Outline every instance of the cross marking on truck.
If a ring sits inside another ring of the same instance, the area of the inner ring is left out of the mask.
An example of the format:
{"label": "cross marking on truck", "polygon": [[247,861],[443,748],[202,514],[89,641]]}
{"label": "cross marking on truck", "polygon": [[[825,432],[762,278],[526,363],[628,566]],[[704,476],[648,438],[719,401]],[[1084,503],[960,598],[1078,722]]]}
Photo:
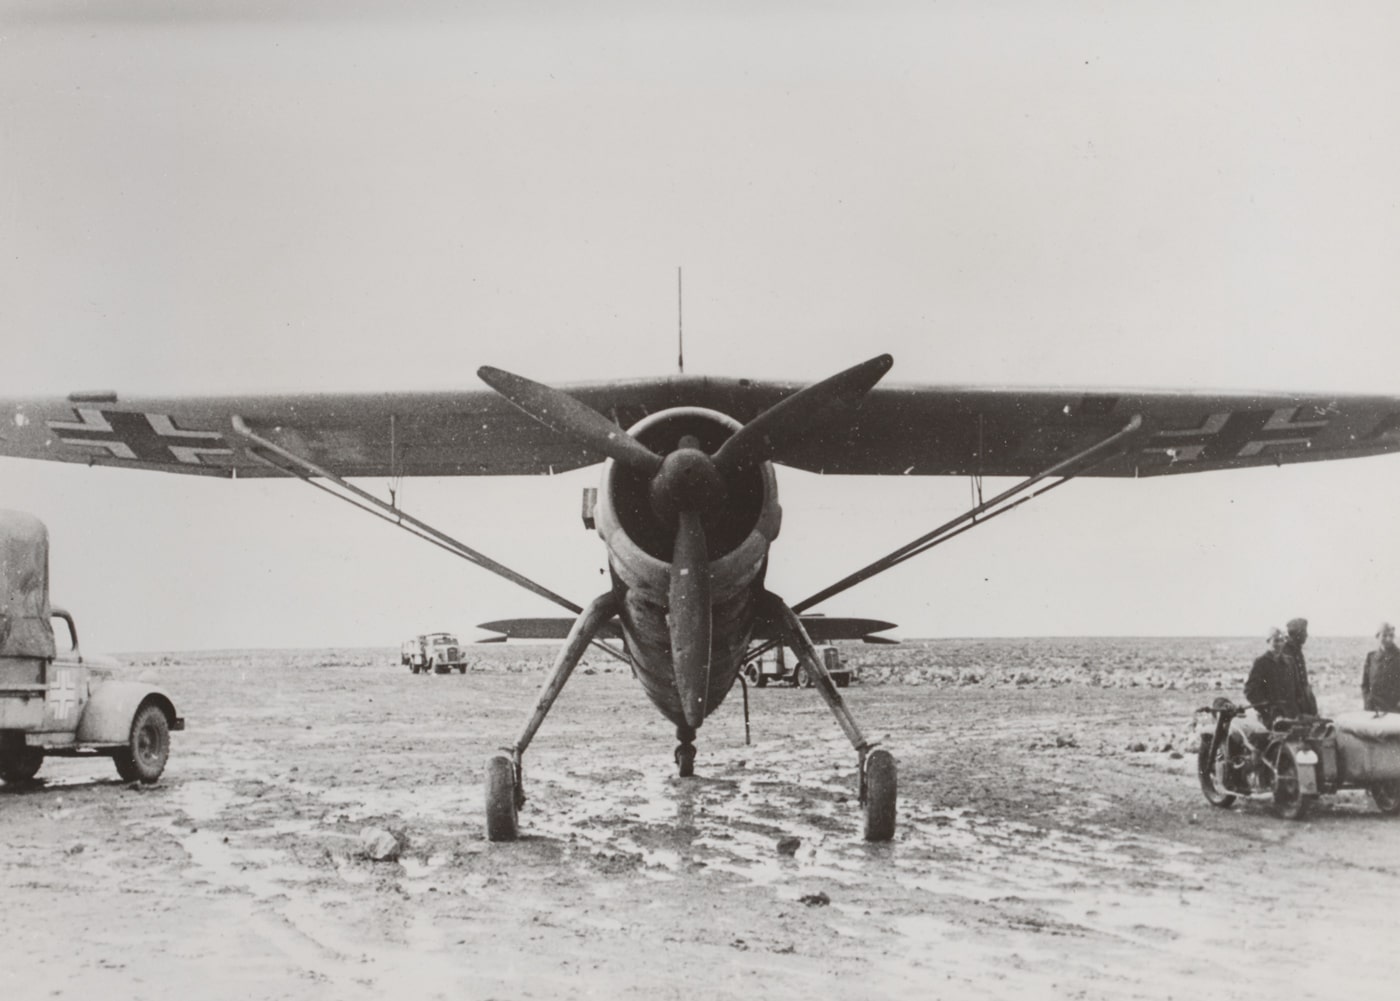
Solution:
{"label": "cross marking on truck", "polygon": [[56,681],[48,688],[48,700],[56,719],[66,721],[70,712],[78,705],[79,695],[75,677],[77,672],[69,670],[62,670],[57,673]]}

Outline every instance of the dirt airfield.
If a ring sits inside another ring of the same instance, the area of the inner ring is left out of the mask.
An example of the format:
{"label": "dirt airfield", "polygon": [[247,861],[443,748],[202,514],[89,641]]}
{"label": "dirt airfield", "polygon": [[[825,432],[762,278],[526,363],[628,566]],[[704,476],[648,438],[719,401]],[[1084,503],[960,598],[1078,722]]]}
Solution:
{"label": "dirt airfield", "polygon": [[[900,768],[899,832],[891,845],[862,844],[852,751],[814,691],[751,690],[752,746],[746,746],[740,690],[701,730],[695,780],[674,778],[673,735],[623,668],[598,657],[579,670],[527,755],[522,841],[494,846],[482,840],[482,761],[515,736],[542,682],[548,649],[488,648],[468,675],[412,676],[391,651],[237,652],[132,656],[127,672],[163,684],[188,720],[160,784],[145,789],[120,783],[109,760],[47,760],[34,787],[0,789],[0,886],[6,911],[0,954],[4,998],[198,999],[521,998],[1197,998],[1217,996],[1394,999],[1400,966],[1392,916],[1400,900],[1400,819],[1383,818],[1359,791],[1330,796],[1307,822],[1278,821],[1262,803],[1212,810],[1199,794],[1194,773],[1192,711],[1222,691],[1237,695],[1255,640],[987,640],[854,649],[865,680],[845,691],[858,720],[895,752]],[[1324,710],[1353,709],[1364,640],[1319,639],[1308,647]],[[389,830],[402,848],[393,862],[365,858],[362,831]]]}

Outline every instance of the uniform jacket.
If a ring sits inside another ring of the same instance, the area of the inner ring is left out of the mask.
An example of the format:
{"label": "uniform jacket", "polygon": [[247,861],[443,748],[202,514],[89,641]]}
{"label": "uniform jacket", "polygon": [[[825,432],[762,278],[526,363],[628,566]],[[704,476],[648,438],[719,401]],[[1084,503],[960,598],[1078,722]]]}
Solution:
{"label": "uniform jacket", "polygon": [[1305,709],[1306,684],[1301,684],[1295,664],[1285,655],[1276,655],[1271,651],[1263,654],[1254,661],[1244,689],[1246,701],[1259,707],[1259,716],[1269,725],[1275,717],[1298,717]]}
{"label": "uniform jacket", "polygon": [[1364,707],[1369,710],[1392,712],[1400,712],[1400,647],[1389,644],[1382,648],[1368,652],[1363,669],[1362,688]]}
{"label": "uniform jacket", "polygon": [[[1284,644],[1283,657],[1292,665],[1295,676],[1295,684],[1298,694],[1299,712],[1316,716],[1318,709],[1317,704],[1309,682],[1306,665],[1306,660],[1301,646],[1291,640]],[[1297,715],[1295,712],[1285,715]]]}

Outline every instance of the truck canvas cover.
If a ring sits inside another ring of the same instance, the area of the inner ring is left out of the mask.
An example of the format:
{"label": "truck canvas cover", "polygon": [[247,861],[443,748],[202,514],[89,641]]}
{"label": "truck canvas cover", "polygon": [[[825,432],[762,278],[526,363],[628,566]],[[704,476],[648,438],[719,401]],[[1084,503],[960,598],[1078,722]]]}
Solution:
{"label": "truck canvas cover", "polygon": [[55,657],[55,643],[50,621],[48,541],[46,527],[38,518],[23,512],[0,509],[0,658],[39,658],[50,660]]}

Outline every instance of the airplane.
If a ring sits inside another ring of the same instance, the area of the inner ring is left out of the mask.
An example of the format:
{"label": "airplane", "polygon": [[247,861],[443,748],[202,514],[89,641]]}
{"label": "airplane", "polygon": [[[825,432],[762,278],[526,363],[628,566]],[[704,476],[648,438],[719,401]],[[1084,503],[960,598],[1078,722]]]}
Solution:
{"label": "airplane", "polygon": [[[125,398],[111,392],[0,400],[0,455],[223,477],[294,476],[563,607],[571,616],[564,642],[518,739],[485,763],[486,836],[495,842],[515,839],[524,802],[524,754],[584,651],[597,642],[628,661],[648,698],[676,730],[679,774],[693,775],[697,731],[728,695],[754,643],[779,642],[795,650],[855,751],[864,839],[888,842],[896,832],[897,778],[894,756],[865,736],[814,651],[812,606],[1079,477],[1144,477],[1385,454],[1400,450],[1400,397],[1274,393],[878,385],[894,362],[884,353],[811,385],[686,375],[552,387],[487,365],[477,373],[488,388],[458,392]],[[585,608],[420,519],[350,481],[362,477],[529,475],[554,473],[602,463],[600,484],[584,509],[608,552],[609,585]],[[781,525],[775,465],[834,475],[959,475],[976,479],[979,501],[967,511],[802,600],[790,603],[764,586],[768,562]],[[982,476],[1022,478],[990,500],[980,497]],[[869,637],[889,624],[851,619],[854,636]]]}

